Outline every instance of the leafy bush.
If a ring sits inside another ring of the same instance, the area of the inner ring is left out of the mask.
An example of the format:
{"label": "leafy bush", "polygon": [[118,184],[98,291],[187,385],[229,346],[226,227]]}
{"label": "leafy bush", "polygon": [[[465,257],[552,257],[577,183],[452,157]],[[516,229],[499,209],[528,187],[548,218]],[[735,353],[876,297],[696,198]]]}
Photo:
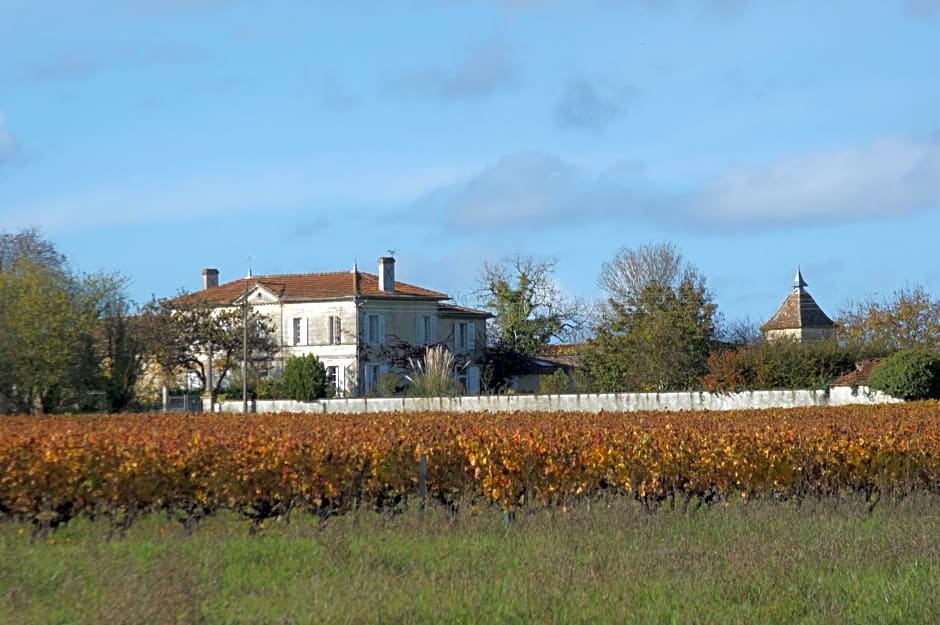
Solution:
{"label": "leafy bush", "polygon": [[325,367],[319,359],[312,353],[305,356],[289,358],[285,365],[283,379],[283,393],[286,398],[298,401],[310,401],[327,396],[327,379]]}
{"label": "leafy bush", "polygon": [[707,391],[718,392],[773,389],[803,389],[824,388],[835,378],[853,368],[860,355],[857,349],[840,345],[834,340],[815,341],[806,343],[788,340],[775,340],[733,350],[725,350],[712,353],[708,360],[709,371],[702,379],[702,385]]}
{"label": "leafy bush", "polygon": [[558,394],[569,393],[571,390],[571,384],[570,379],[563,369],[559,368],[549,376],[543,376],[540,381],[539,390],[539,394]]}
{"label": "leafy bush", "polygon": [[401,384],[401,380],[398,374],[392,373],[385,373],[380,376],[376,382],[376,387],[375,392],[378,397],[393,397],[397,395]]}
{"label": "leafy bush", "polygon": [[869,387],[900,399],[913,400],[940,398],[940,359],[932,354],[922,350],[901,350],[886,359],[876,367],[869,379]]}
{"label": "leafy bush", "polygon": [[265,378],[260,380],[255,389],[257,399],[279,399],[285,397],[283,382],[283,378],[278,377]]}

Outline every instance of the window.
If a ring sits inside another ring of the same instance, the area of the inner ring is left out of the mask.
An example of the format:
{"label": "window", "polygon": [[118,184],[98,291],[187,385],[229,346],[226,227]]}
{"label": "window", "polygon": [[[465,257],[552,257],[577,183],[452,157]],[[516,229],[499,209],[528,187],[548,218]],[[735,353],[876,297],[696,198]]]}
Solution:
{"label": "window", "polygon": [[339,395],[339,368],[336,366],[326,366],[326,372],[327,384],[336,390]]}
{"label": "window", "polygon": [[329,336],[329,344],[334,345],[341,344],[342,340],[341,336],[342,330],[341,318],[338,316],[330,316],[328,321],[329,327],[328,326]]}
{"label": "window", "polygon": [[307,327],[306,318],[302,317],[295,317],[291,319],[291,331],[289,339],[289,344],[294,346],[305,345],[307,344]]}
{"label": "window", "polygon": [[367,364],[365,367],[365,382],[363,390],[364,393],[373,393],[377,388],[378,380],[383,374],[388,373],[388,365],[380,364]]}
{"label": "window", "polygon": [[371,314],[366,316],[365,333],[365,342],[372,344],[384,344],[385,340],[385,335],[386,325],[384,315]]}
{"label": "window", "polygon": [[455,335],[455,349],[467,351],[475,348],[474,325],[472,322],[456,322],[454,331]]}
{"label": "window", "polygon": [[429,315],[421,315],[416,318],[416,345],[425,345],[434,343],[436,341],[435,322],[435,318]]}

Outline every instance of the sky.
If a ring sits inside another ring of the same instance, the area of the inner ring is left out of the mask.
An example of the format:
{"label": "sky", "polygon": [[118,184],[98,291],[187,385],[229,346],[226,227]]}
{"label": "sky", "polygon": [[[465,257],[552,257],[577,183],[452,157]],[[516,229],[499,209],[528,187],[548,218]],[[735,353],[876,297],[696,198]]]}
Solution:
{"label": "sky", "polygon": [[117,271],[129,278],[128,294],[138,302],[201,288],[201,268],[217,267],[222,281],[255,275],[376,268],[376,259],[393,251],[399,280],[445,292],[468,304],[483,263],[519,254],[557,262],[555,279],[571,297],[602,298],[597,273],[621,248],[670,241],[703,273],[726,321],[766,322],[787,295],[798,264],[817,302],[833,317],[852,302],[920,284],[940,296],[940,0],[415,0],[381,1],[99,0],[0,0],[0,231],[37,227],[80,271]]}

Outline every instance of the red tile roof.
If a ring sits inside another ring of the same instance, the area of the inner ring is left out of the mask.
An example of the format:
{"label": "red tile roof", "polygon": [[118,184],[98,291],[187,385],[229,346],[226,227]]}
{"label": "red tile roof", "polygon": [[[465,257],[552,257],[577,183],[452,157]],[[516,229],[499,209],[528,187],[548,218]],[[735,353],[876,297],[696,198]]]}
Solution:
{"label": "red tile roof", "polygon": [[230,305],[242,297],[247,287],[250,291],[256,285],[262,286],[287,302],[308,301],[350,298],[356,295],[363,297],[417,298],[436,300],[449,299],[447,294],[396,281],[394,292],[380,292],[378,275],[362,272],[345,271],[341,272],[255,276],[237,280],[189,294],[176,299],[182,301],[197,299],[217,305]]}
{"label": "red tile roof", "polygon": [[866,359],[856,365],[856,369],[839,377],[833,382],[832,386],[855,386],[866,385],[869,378],[874,370],[885,358]]}

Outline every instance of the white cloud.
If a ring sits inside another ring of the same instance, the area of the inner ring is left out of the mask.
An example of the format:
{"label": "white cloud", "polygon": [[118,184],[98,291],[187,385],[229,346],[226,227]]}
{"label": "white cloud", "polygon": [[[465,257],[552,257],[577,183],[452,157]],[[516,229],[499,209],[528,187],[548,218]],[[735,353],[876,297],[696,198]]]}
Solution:
{"label": "white cloud", "polygon": [[432,66],[404,74],[389,81],[388,88],[398,91],[432,95],[444,99],[462,99],[486,96],[513,87],[516,82],[516,71],[505,45],[500,40],[491,40],[470,49],[460,61],[452,67]]}
{"label": "white cloud", "polygon": [[531,229],[567,228],[576,223],[627,223],[638,218],[673,228],[771,228],[781,225],[811,225],[827,222],[903,216],[919,210],[940,210],[940,141],[920,142],[890,138],[865,147],[811,153],[763,167],[736,167],[695,189],[678,191],[650,181],[642,163],[625,161],[592,170],[547,153],[531,152],[507,156],[462,180],[449,183],[425,195],[399,214],[406,219],[410,215],[424,223],[437,223],[451,232],[475,233],[480,231],[521,226]]}
{"label": "white cloud", "polygon": [[814,222],[820,220],[852,219],[895,216],[929,208],[940,209],[940,143],[889,139],[864,147],[812,153],[764,167],[732,169],[704,187],[697,199],[694,216],[705,221],[747,225]]}
{"label": "white cloud", "polygon": [[416,216],[423,222],[440,222],[440,215],[446,215],[444,226],[450,231],[469,232],[519,226],[536,229],[564,226],[576,218],[587,217],[595,220],[614,217],[628,213],[644,212],[654,200],[646,195],[642,185],[627,172],[637,172],[635,163],[631,168],[618,164],[597,174],[554,155],[540,152],[526,152],[507,156],[465,179],[439,188],[421,198],[401,216]]}

